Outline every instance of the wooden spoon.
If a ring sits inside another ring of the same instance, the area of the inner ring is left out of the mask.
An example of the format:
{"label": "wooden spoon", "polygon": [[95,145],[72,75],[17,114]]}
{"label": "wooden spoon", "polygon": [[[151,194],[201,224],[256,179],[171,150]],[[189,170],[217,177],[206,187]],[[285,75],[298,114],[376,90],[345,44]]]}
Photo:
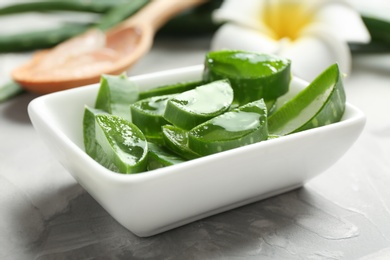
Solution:
{"label": "wooden spoon", "polygon": [[207,0],[152,0],[148,5],[131,17],[105,33],[95,29],[90,30],[83,34],[62,43],[52,49],[37,52],[29,62],[17,68],[11,73],[14,80],[27,90],[35,93],[44,94],[76,87],[99,82],[101,74],[119,74],[124,72],[145,54],[151,48],[155,32],[174,15],[188,8],[205,2]]}

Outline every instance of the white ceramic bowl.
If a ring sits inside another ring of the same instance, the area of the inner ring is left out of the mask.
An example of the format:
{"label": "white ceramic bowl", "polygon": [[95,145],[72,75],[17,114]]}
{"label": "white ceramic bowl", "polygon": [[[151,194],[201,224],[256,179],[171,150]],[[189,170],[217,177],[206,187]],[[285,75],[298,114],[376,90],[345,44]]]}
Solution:
{"label": "white ceramic bowl", "polygon": [[[82,121],[85,104],[93,107],[99,86],[94,85],[73,89],[38,97],[29,104],[29,115],[37,131],[58,159],[73,176],[118,222],[138,236],[150,236],[208,216],[297,188],[335,163],[350,147],[361,133],[365,123],[365,116],[354,106],[347,104],[345,114],[340,122],[276,139],[266,141],[212,155],[172,166],[140,174],[126,175],[115,173],[98,164],[84,152],[82,128]],[[188,80],[200,79],[203,66],[184,68],[130,78],[143,89]],[[290,89],[299,89],[308,84],[303,81],[293,78]]]}

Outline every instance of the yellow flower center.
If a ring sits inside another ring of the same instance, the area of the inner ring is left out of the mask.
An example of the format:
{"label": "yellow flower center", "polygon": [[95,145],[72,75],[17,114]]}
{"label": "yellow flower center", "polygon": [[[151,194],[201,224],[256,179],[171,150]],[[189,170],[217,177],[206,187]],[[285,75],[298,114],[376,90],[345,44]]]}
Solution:
{"label": "yellow flower center", "polygon": [[306,1],[294,0],[265,0],[265,7],[262,16],[264,24],[268,26],[273,35],[271,36],[277,40],[284,38],[288,38],[294,40],[298,38],[303,28],[308,24],[312,22],[313,18],[313,14],[309,12],[308,4],[302,4]]}

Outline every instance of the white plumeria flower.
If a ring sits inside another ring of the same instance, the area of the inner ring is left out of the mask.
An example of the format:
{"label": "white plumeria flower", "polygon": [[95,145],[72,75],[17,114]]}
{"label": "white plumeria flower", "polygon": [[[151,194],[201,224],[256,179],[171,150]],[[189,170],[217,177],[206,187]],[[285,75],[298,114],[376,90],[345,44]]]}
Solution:
{"label": "white plumeria flower", "polygon": [[367,16],[376,18],[385,21],[390,22],[390,1],[388,0],[347,0],[349,4],[353,6],[360,14]]}
{"label": "white plumeria flower", "polygon": [[224,23],[217,31],[212,39],[211,50],[226,49],[232,49],[254,51],[270,53],[286,57],[291,59],[293,74],[309,81],[313,79],[331,64],[337,62],[344,73],[348,74],[351,69],[351,54],[347,42],[362,43],[370,42],[370,36],[359,14],[346,2],[342,0],[225,0],[220,9],[215,10],[214,17],[215,21]]}

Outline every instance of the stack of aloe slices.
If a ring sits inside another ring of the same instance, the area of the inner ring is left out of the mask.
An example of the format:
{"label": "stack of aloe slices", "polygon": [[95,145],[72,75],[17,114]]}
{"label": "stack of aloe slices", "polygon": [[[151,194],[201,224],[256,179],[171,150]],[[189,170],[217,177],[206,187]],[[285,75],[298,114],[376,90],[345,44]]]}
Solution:
{"label": "stack of aloe slices", "polygon": [[341,73],[336,63],[325,70],[305,88],[278,108],[276,104],[278,99],[288,92],[291,79],[291,62],[287,59],[267,54],[242,51],[225,50],[206,53],[205,66],[200,80],[161,86],[145,91],[139,91],[138,86],[122,75],[118,76],[102,75],[101,84],[94,108],[86,106],[84,115],[83,128],[84,140],[86,152],[99,163],[111,170],[121,173],[138,173],[172,165],[216,153],[333,123],[339,121],[344,113],[346,100]]}

